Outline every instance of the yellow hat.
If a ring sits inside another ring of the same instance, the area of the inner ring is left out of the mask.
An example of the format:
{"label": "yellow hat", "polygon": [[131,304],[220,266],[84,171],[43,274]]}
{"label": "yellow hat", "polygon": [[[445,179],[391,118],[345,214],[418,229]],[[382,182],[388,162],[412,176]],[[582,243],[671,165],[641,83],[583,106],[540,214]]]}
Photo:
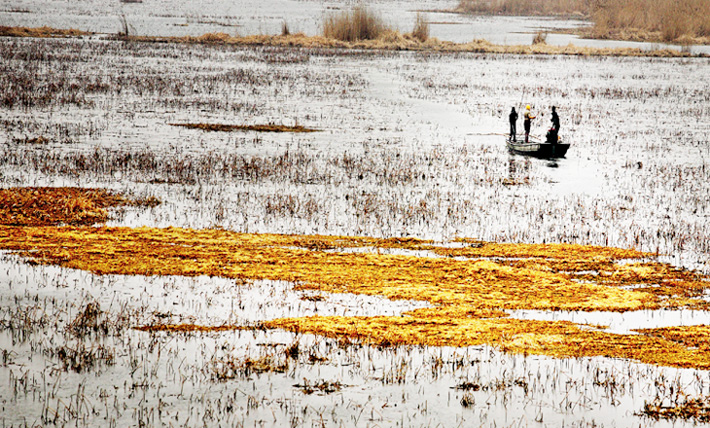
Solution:
{"label": "yellow hat", "polygon": [[530,104],[529,106],[528,104],[526,107],[527,110],[530,110],[531,108]]}

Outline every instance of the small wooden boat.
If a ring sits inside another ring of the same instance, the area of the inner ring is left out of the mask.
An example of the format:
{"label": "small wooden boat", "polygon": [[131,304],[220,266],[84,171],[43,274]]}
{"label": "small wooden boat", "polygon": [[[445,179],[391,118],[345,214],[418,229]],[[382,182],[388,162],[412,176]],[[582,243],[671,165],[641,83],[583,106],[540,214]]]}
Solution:
{"label": "small wooden boat", "polygon": [[506,144],[509,150],[514,153],[541,158],[559,158],[564,157],[570,146],[570,143],[564,143],[561,139],[554,143],[536,140],[531,137],[528,139],[528,143],[525,143],[524,136],[522,140],[514,141],[508,137],[506,137]]}

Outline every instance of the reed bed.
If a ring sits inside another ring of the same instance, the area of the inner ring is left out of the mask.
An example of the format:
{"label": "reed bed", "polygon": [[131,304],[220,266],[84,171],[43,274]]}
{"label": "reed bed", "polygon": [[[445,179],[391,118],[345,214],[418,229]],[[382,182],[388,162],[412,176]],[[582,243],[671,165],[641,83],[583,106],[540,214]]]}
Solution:
{"label": "reed bed", "polygon": [[581,31],[584,36],[602,39],[629,40],[651,42],[670,42],[688,44],[708,44],[710,40],[710,25],[706,18],[710,10],[710,5],[702,0],[663,1],[647,0],[638,0],[621,2],[605,0],[593,1],[567,0],[460,0],[456,10],[462,13],[515,15],[541,15],[545,16],[556,15],[575,15],[579,17],[587,17],[593,21],[593,28]]}
{"label": "reed bed", "polygon": [[[27,258],[3,251],[0,260],[0,384],[14,411],[3,415],[4,426],[50,425],[93,426],[223,425],[348,426],[370,424],[499,426],[504,419],[508,425],[648,425],[654,416],[643,414],[646,403],[671,409],[710,394],[707,370],[691,369],[707,363],[707,327],[644,328],[680,312],[684,321],[707,324],[707,276],[686,268],[708,269],[706,127],[708,87],[704,59],[623,58],[360,50],[230,45],[216,40],[210,44],[4,39],[2,70],[45,69],[51,80],[63,70],[104,83],[93,90],[77,88],[87,103],[13,105],[0,120],[0,182],[5,189],[32,186],[106,188],[126,195],[158,195],[163,203],[150,209],[127,206],[104,227],[2,227],[2,240],[30,248]],[[506,124],[506,113],[523,98],[542,113],[555,104],[575,150],[555,164],[508,155],[495,131]],[[321,133],[220,133],[173,127],[169,123],[290,123],[298,120]],[[620,314],[594,310],[650,309],[650,319],[622,334],[600,325]],[[522,321],[509,308],[533,308],[559,320]],[[583,308],[582,321],[571,322],[560,308]],[[692,415],[674,422],[692,427]],[[685,79],[667,79],[682,68]]]}
{"label": "reed bed", "polygon": [[589,13],[589,6],[590,2],[582,0],[460,0],[455,10],[462,13],[493,14],[531,16],[557,16],[562,15],[569,16],[573,15],[584,16]]}

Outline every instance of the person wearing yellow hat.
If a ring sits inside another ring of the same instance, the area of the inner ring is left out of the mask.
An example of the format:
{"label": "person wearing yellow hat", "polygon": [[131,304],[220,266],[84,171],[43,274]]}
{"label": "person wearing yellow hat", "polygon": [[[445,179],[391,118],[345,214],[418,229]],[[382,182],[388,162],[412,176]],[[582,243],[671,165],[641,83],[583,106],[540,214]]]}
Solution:
{"label": "person wearing yellow hat", "polygon": [[531,120],[536,118],[536,116],[532,115],[531,111],[531,107],[532,106],[528,105],[526,107],[526,111],[524,115],[524,120],[525,138],[525,142],[528,143],[529,136],[531,125]]}

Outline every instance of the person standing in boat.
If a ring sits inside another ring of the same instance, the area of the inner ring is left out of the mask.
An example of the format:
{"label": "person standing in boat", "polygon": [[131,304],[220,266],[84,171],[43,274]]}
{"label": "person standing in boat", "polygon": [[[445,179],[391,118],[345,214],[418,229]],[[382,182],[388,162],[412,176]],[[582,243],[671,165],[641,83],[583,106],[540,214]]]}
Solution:
{"label": "person standing in boat", "polygon": [[509,115],[510,129],[510,139],[515,142],[516,140],[516,125],[518,117],[518,113],[516,111],[514,107],[513,107]]}
{"label": "person standing in boat", "polygon": [[552,105],[552,115],[551,119],[552,123],[552,126],[548,132],[547,138],[549,143],[558,143],[558,133],[560,128],[560,124],[559,117],[556,111],[556,107]]}
{"label": "person standing in boat", "polygon": [[530,130],[531,126],[531,121],[537,117],[531,114],[531,107],[532,106],[528,105],[526,107],[526,111],[524,115],[524,120],[525,138],[525,142],[528,143]]}
{"label": "person standing in boat", "polygon": [[559,117],[556,111],[556,107],[552,105],[552,118],[551,118],[553,130],[554,130],[554,134],[553,135],[555,144],[558,140],[558,134],[560,127],[560,122]]}

